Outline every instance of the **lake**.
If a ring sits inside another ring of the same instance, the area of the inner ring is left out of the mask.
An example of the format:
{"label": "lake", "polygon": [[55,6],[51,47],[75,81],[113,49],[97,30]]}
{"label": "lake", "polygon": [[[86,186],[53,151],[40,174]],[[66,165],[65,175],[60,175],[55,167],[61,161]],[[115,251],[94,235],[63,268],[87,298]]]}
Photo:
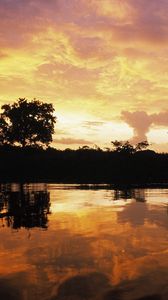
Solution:
{"label": "lake", "polygon": [[105,185],[92,186],[53,184],[0,184],[0,300],[115,300],[135,300],[139,299],[168,300],[168,189],[112,189]]}

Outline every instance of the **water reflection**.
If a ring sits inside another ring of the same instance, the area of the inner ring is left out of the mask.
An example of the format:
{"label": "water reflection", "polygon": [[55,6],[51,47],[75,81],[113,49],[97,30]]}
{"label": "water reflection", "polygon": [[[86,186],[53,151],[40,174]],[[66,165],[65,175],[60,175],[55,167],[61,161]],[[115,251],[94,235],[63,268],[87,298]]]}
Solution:
{"label": "water reflection", "polygon": [[22,227],[28,228],[39,227],[43,228],[47,228],[48,220],[48,215],[50,211],[50,196],[46,185],[37,185],[33,186],[31,185],[15,184],[10,185],[0,185],[0,212],[1,226],[5,226],[10,227],[14,229],[18,229]]}
{"label": "water reflection", "polygon": [[148,295],[140,297],[135,293],[134,289],[137,284],[136,280],[132,282],[131,285],[127,282],[122,285],[117,287],[113,287],[110,282],[109,278],[105,274],[104,273],[89,273],[86,275],[82,275],[74,276],[64,281],[58,288],[57,295],[51,298],[51,300],[109,300],[121,300],[125,299],[142,300],[162,300],[162,297],[158,294],[153,294],[149,293]]}
{"label": "water reflection", "polygon": [[140,202],[144,202],[146,201],[145,198],[145,190],[143,189],[115,189],[114,196],[114,200],[118,200],[123,199],[127,200],[130,199],[135,199],[135,200]]}
{"label": "water reflection", "polygon": [[139,202],[133,202],[126,206],[124,210],[118,213],[118,222],[126,223],[127,222],[131,224],[133,226],[140,226],[145,225],[145,222],[150,222],[150,224],[161,226],[168,228],[168,217],[166,212],[163,214],[158,207],[152,207],[152,208],[146,203],[145,202],[142,206]]}
{"label": "water reflection", "polygon": [[[29,300],[150,300],[168,300],[168,269],[167,214],[168,190],[161,190],[129,189],[115,190],[106,188],[100,189],[81,189],[73,186],[51,185],[32,185],[9,185],[1,186],[0,212],[4,227],[0,229],[0,299]],[[26,228],[30,228],[31,235],[28,240]],[[47,228],[47,230],[41,230],[41,226]],[[20,228],[20,230],[11,230],[11,228]],[[7,219],[12,218],[12,223]]]}

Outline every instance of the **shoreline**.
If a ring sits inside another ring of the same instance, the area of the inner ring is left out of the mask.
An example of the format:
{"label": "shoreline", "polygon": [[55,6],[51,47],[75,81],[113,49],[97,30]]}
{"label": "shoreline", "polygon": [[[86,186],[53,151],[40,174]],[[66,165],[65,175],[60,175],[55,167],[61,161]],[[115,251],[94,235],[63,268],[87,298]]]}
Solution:
{"label": "shoreline", "polygon": [[[53,185],[58,186],[58,189],[80,189],[87,190],[91,189],[95,190],[100,189],[144,189],[148,188],[153,189],[168,189],[168,182],[164,182],[160,183],[159,182],[155,183],[136,183],[130,182],[117,183],[101,182],[103,183],[93,182],[79,182],[55,181],[51,180],[35,181],[31,181],[27,180],[23,181],[15,180],[8,180],[10,181],[4,180],[6,181],[0,181],[0,186],[6,185],[10,185],[14,184],[19,185],[33,185],[38,184],[38,185],[42,184],[49,185]],[[57,186],[53,188],[57,189]]]}

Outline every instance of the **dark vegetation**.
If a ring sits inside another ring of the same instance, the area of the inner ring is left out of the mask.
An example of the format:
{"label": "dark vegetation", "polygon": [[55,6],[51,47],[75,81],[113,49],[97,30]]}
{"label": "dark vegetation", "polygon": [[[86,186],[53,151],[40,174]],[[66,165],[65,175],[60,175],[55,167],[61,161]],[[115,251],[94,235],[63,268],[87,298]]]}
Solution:
{"label": "dark vegetation", "polygon": [[128,142],[112,141],[112,149],[107,149],[104,151],[98,147],[92,148],[85,146],[77,150],[67,149],[63,151],[49,147],[54,131],[54,124],[56,121],[52,104],[43,103],[37,100],[33,100],[29,102],[25,99],[20,99],[12,105],[3,105],[0,120],[0,181],[3,182],[7,181],[30,182],[36,181],[51,182],[107,183],[122,184],[133,183],[137,184],[168,183],[168,154],[159,154],[147,149],[148,143],[144,141],[134,146]]}
{"label": "dark vegetation", "polygon": [[1,108],[3,111],[0,117],[0,145],[19,145],[23,147],[29,146],[36,147],[44,146],[48,146],[52,139],[52,135],[54,132],[54,124],[56,121],[56,117],[53,116],[54,110],[52,104],[44,103],[35,99],[28,102],[25,98],[21,99],[21,97],[18,101],[13,103],[12,105],[8,104],[2,106]]}
{"label": "dark vegetation", "polygon": [[77,150],[72,150],[68,149],[63,151],[48,147],[47,149],[27,147],[23,148],[11,146],[0,146],[0,181],[20,181],[57,182],[68,182],[91,183],[97,182],[118,183],[168,183],[168,154],[159,154],[150,150],[138,151],[134,153],[113,151],[105,151],[88,148],[81,148]]}

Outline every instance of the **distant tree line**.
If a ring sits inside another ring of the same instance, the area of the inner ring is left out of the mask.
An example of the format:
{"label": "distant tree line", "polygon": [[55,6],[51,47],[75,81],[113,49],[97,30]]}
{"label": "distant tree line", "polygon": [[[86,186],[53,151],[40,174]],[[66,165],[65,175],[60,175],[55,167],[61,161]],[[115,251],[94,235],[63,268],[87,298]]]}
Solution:
{"label": "distant tree line", "polygon": [[86,145],[76,150],[69,149],[61,150],[56,149],[49,146],[52,140],[52,136],[54,132],[54,127],[56,120],[52,104],[44,103],[35,99],[31,101],[24,99],[20,99],[11,105],[7,104],[2,106],[2,112],[0,118],[0,181],[8,182],[13,181],[18,182],[22,181],[27,182],[33,181],[48,182],[78,182],[83,183],[87,182],[130,183],[168,183],[168,154],[160,154],[148,149],[148,141],[143,141],[133,146],[129,141],[111,141],[112,147],[103,150],[96,145],[92,148]]}
{"label": "distant tree line", "polygon": [[94,149],[82,149],[82,148],[75,150],[69,149],[63,150],[59,150],[49,147],[47,149],[30,147],[18,147],[7,145],[0,147],[0,182],[40,182],[91,183],[104,183],[127,184],[132,183],[139,184],[168,183],[168,154],[160,154],[150,150],[138,151],[134,153],[111,151],[106,151]]}
{"label": "distant tree line", "polygon": [[[20,98],[12,104],[6,104],[1,107],[2,111],[0,118],[0,145],[6,145],[26,147],[48,147],[52,140],[52,136],[54,132],[54,126],[56,122],[56,116],[54,116],[54,108],[52,104],[44,103],[40,101],[35,99],[30,101],[24,98]],[[138,151],[146,149],[149,145],[147,141],[143,141],[134,146],[128,141],[117,141],[112,141],[113,150],[122,153],[128,153],[132,154]],[[93,149],[86,145],[81,148],[83,150],[89,150]],[[96,145],[95,145],[94,149],[98,151],[102,151],[102,149]],[[107,148],[106,150],[112,150]]]}
{"label": "distant tree line", "polygon": [[[128,141],[120,141],[116,140],[111,142],[112,146],[112,148],[110,148],[106,147],[104,151],[110,152],[111,151],[117,152],[118,153],[122,153],[133,154],[137,152],[138,151],[146,150],[148,148],[149,144],[147,141],[142,141],[136,144],[137,145],[133,145]],[[101,148],[96,145],[93,146],[95,147],[90,147],[86,145],[83,146],[78,149],[81,151],[103,151]],[[67,148],[66,150],[71,150]]]}

